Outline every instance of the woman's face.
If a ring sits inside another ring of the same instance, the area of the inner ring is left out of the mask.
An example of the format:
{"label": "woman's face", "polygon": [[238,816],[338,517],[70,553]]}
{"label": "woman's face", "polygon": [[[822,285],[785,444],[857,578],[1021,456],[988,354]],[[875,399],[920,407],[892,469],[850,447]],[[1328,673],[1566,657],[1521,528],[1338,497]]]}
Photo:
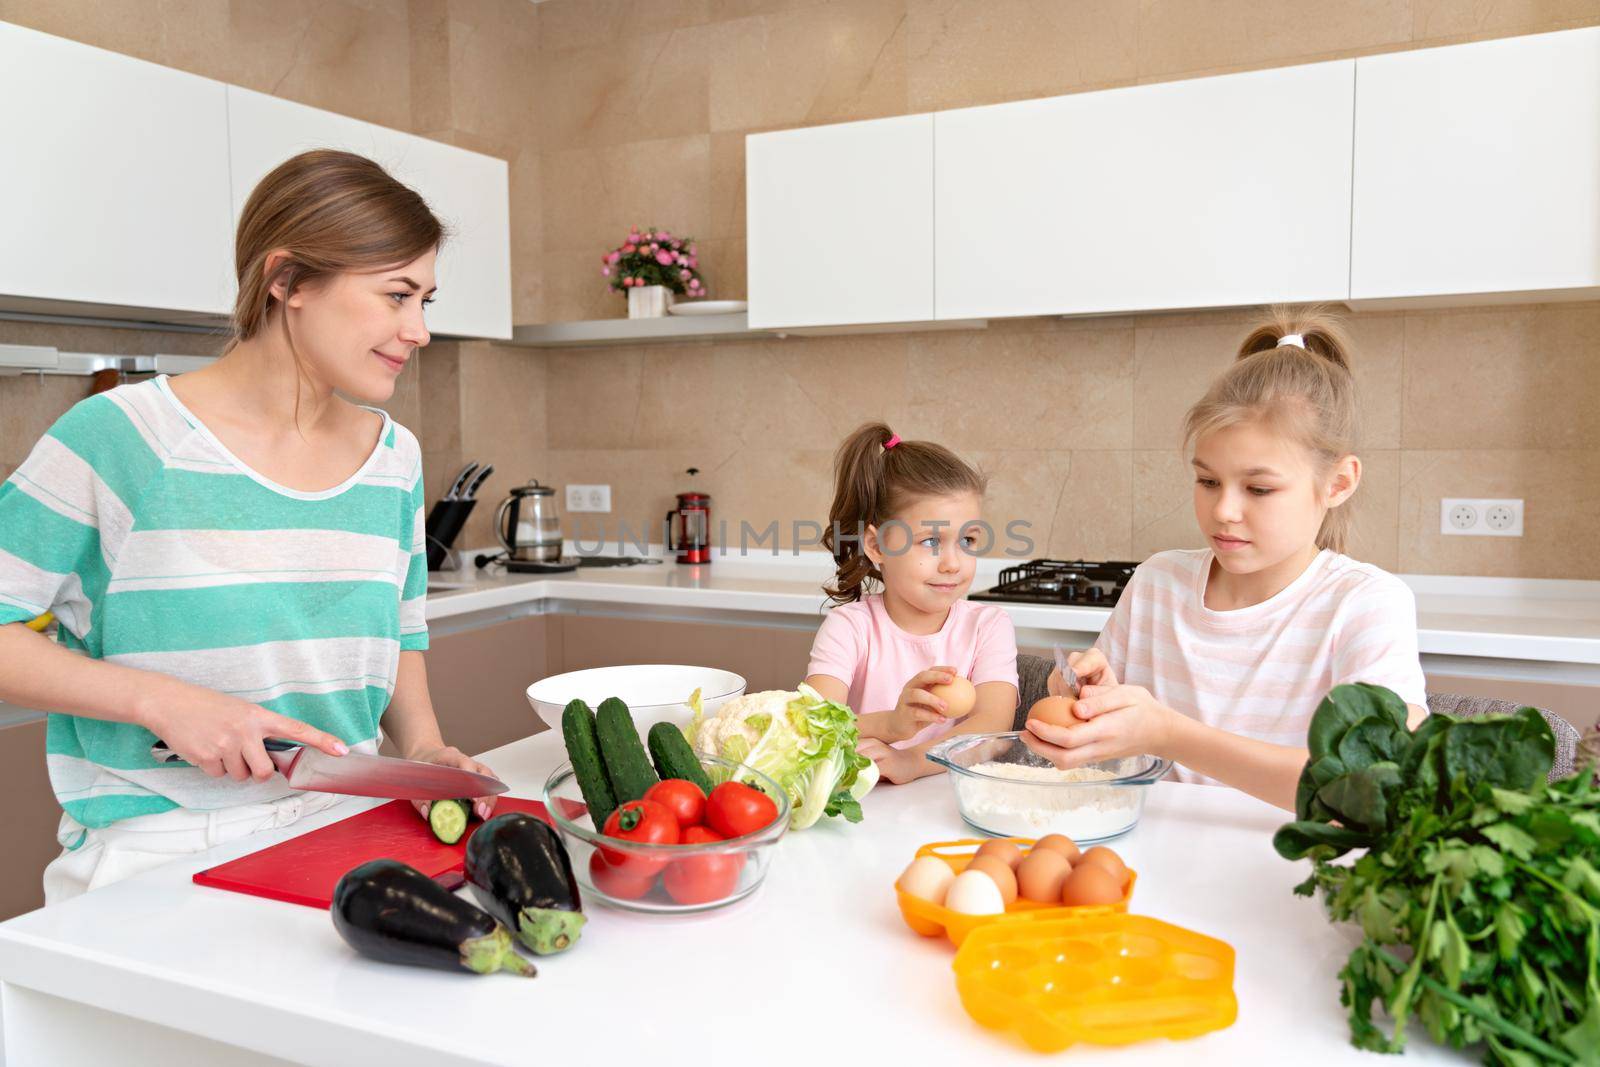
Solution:
{"label": "woman's face", "polygon": [[414,354],[431,339],[424,322],[424,309],[434,291],[436,251],[431,250],[407,264],[374,272],[344,272],[296,290],[287,300],[291,337],[307,369],[318,381],[355,400],[373,405],[391,398],[398,377]]}

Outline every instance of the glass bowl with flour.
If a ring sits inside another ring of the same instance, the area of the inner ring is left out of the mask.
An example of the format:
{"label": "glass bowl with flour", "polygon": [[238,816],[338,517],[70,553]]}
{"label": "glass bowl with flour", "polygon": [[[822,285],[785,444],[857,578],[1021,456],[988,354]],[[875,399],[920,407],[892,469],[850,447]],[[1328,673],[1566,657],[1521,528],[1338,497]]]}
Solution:
{"label": "glass bowl with flour", "polygon": [[1099,761],[1074,769],[1060,769],[1028,747],[1017,732],[955,736],[931,749],[926,758],[947,769],[961,817],[978,831],[995,836],[1036,838],[1051,833],[1064,834],[1081,846],[1106,841],[1131,831],[1138,823],[1149,786],[1169,772],[1171,761],[1146,755]]}

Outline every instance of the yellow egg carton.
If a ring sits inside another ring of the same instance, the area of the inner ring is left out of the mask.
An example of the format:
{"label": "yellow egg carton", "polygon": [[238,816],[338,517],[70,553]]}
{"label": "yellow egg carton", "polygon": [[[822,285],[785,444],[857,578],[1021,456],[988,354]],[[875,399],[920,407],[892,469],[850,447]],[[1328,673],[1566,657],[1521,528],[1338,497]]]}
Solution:
{"label": "yellow egg carton", "polygon": [[[954,911],[896,888],[899,907],[903,920],[912,930],[924,936],[945,935],[958,949],[971,933],[980,926],[997,923],[1029,923],[1080,914],[1126,912],[1138,875],[1130,868],[1121,901],[1109,905],[1081,905],[1047,904],[1027,900],[1019,896],[1000,915],[971,915]],[[971,862],[978,847],[991,840],[1008,840],[1027,852],[1036,842],[1028,838],[982,838],[926,844],[917,850],[915,858],[932,856],[946,862],[957,875]]]}
{"label": "yellow egg carton", "polygon": [[1057,1052],[1077,1042],[1115,1046],[1158,1037],[1181,1040],[1230,1026],[1238,1015],[1233,985],[1235,950],[1224,942],[1148,917],[1103,910],[1073,909],[1083,914],[1025,923],[994,922],[978,927],[965,939],[953,962],[960,999],[968,1014],[983,1027],[1016,1033],[1030,1048],[1046,1052]]}

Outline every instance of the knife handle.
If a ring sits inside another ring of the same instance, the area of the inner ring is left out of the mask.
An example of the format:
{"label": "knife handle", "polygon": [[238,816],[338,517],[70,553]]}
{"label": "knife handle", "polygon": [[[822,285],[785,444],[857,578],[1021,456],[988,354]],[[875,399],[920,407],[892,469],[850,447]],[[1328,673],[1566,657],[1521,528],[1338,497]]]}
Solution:
{"label": "knife handle", "polygon": [[[150,750],[151,757],[160,763],[167,764],[185,762],[182,757],[167,746],[164,740],[158,739]],[[298,743],[275,738],[264,738],[262,744],[269,754],[276,753],[289,752],[301,747]],[[275,765],[281,761],[274,759]]]}

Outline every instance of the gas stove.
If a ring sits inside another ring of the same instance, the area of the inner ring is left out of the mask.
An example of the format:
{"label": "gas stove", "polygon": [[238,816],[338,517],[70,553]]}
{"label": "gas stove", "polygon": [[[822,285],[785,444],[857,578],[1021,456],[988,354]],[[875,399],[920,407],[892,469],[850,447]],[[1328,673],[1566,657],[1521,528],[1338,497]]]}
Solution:
{"label": "gas stove", "polygon": [[970,594],[971,600],[1050,604],[1054,605],[1110,608],[1114,606],[1138,564],[1124,561],[1096,562],[1041,559],[1002,569],[996,585],[986,591]]}

